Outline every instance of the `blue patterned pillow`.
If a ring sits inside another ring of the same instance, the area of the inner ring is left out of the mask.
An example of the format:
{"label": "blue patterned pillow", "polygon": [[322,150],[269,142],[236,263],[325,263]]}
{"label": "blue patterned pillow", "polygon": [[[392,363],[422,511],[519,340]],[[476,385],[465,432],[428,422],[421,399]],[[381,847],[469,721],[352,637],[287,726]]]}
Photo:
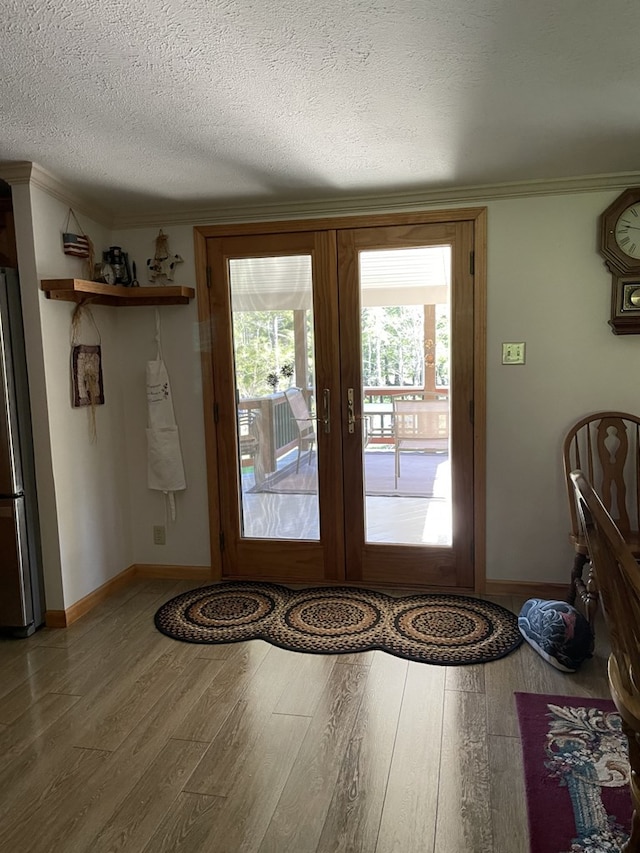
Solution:
{"label": "blue patterned pillow", "polygon": [[551,665],[564,672],[575,672],[586,658],[591,657],[594,647],[593,634],[586,618],[567,602],[532,598],[525,602],[520,612],[518,620],[519,630],[526,641]]}

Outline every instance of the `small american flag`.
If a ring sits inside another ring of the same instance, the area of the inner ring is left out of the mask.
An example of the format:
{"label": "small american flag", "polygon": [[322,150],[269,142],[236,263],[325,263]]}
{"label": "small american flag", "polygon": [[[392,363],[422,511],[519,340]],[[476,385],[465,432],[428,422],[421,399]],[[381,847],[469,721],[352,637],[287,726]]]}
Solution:
{"label": "small american flag", "polygon": [[65,254],[83,258],[88,258],[90,253],[90,248],[88,236],[69,233],[63,233],[63,249]]}

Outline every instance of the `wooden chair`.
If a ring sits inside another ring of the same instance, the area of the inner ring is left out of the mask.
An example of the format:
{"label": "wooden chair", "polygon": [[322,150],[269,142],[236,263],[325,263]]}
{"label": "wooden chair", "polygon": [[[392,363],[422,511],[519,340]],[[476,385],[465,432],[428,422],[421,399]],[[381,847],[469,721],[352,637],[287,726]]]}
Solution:
{"label": "wooden chair", "polygon": [[449,446],[449,400],[402,400],[393,398],[393,426],[395,445],[395,489],[397,489],[400,475],[400,453],[405,452],[428,452],[447,451]]}
{"label": "wooden chair", "polygon": [[578,513],[584,533],[603,605],[603,613],[610,634],[611,650],[608,665],[608,676],[611,695],[622,720],[623,729],[628,739],[631,774],[630,786],[633,806],[631,836],[622,853],[640,853],[640,572],[634,556],[617,526],[581,470],[570,473]]}
{"label": "wooden chair", "polygon": [[312,452],[315,441],[315,418],[311,416],[304,396],[301,390],[297,388],[290,388],[284,392],[291,409],[298,431],[298,452],[296,462],[296,472],[298,474],[301,454],[304,447],[308,445],[308,454],[307,461],[309,465],[312,457]]}
{"label": "wooden chair", "polygon": [[569,473],[575,469],[581,469],[597,491],[607,511],[614,519],[629,548],[636,557],[640,557],[640,483],[639,479],[640,453],[639,443],[640,417],[627,413],[612,411],[601,411],[584,417],[573,426],[567,434],[563,446],[563,461],[567,487],[571,523],[570,540],[575,550],[575,555],[568,598],[569,603],[575,604],[576,594],[582,603],[589,623],[593,626],[598,602],[597,585],[591,571],[585,583],[582,576],[589,555],[587,542],[578,522],[574,493]]}

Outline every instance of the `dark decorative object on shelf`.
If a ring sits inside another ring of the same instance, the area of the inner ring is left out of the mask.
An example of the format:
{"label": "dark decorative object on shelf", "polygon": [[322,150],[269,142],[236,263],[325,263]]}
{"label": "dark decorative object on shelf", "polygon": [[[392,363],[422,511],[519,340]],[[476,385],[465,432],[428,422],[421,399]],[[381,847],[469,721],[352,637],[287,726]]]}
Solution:
{"label": "dark decorative object on shelf", "polygon": [[130,286],[132,280],[129,266],[128,255],[122,251],[121,247],[113,246],[103,253],[103,260],[112,267],[115,277],[115,283],[124,286]]}

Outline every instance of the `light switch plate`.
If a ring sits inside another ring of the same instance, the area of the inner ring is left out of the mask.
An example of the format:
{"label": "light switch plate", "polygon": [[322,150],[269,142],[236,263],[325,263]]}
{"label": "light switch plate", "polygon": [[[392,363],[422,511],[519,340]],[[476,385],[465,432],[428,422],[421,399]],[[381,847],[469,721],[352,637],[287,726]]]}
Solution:
{"label": "light switch plate", "polygon": [[503,342],[502,347],[502,365],[525,364],[525,342]]}

